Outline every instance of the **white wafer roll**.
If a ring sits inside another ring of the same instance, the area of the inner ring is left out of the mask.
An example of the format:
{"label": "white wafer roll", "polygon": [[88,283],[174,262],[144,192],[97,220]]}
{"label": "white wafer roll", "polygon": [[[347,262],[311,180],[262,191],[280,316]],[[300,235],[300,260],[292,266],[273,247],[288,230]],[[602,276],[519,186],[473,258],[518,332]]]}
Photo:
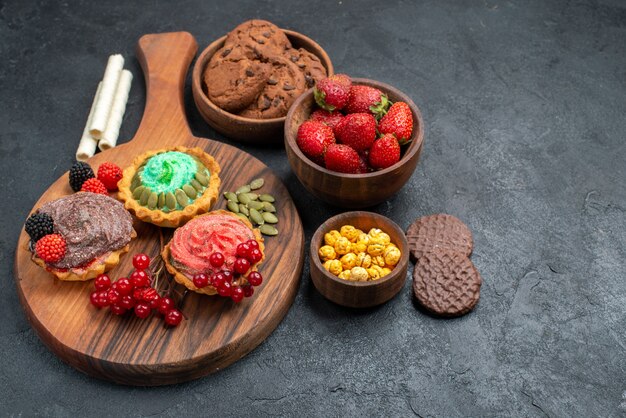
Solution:
{"label": "white wafer roll", "polygon": [[101,91],[102,86],[102,82],[99,82],[96,93],[94,97],[84,130],[82,134],[78,148],[76,154],[76,159],[80,161],[84,161],[94,155],[98,141],[92,137],[89,131],[89,127],[93,118],[94,111]]}
{"label": "white wafer roll", "polygon": [[117,86],[124,64],[124,59],[120,54],[110,56],[107,65],[102,82],[102,88],[100,96],[98,100],[92,121],[90,125],[89,132],[95,138],[99,140],[106,127]]}
{"label": "white wafer roll", "polygon": [[103,151],[113,147],[116,145],[119,134],[120,128],[125,111],[133,76],[131,72],[127,70],[123,70],[119,80],[106,128],[102,135],[98,145],[99,149]]}

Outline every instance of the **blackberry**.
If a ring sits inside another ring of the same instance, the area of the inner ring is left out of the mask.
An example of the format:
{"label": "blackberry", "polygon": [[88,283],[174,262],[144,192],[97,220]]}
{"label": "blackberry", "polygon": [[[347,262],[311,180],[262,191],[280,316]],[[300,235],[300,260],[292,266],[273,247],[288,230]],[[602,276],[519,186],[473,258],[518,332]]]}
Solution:
{"label": "blackberry", "polygon": [[83,184],[87,179],[94,178],[95,174],[89,164],[83,162],[77,161],[72,166],[69,172],[69,182],[71,187],[75,192],[80,191]]}
{"label": "blackberry", "polygon": [[53,233],[53,221],[51,217],[47,214],[43,213],[33,213],[27,220],[25,224],[25,229],[28,234],[33,242],[37,242],[41,238],[46,235]]}

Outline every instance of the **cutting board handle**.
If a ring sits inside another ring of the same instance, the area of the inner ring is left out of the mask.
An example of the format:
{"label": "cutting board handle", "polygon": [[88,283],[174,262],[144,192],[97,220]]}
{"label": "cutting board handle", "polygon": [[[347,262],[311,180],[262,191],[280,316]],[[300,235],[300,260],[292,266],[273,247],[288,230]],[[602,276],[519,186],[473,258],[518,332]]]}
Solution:
{"label": "cutting board handle", "polygon": [[197,42],[189,32],[173,32],[158,34],[148,34],[141,37],[138,42],[136,53],[145,75],[146,87],[146,105],[142,120],[133,140],[137,142],[143,142],[168,133],[176,132],[177,136],[182,137],[191,135],[186,119],[184,107],[184,87],[187,71],[197,51]]}

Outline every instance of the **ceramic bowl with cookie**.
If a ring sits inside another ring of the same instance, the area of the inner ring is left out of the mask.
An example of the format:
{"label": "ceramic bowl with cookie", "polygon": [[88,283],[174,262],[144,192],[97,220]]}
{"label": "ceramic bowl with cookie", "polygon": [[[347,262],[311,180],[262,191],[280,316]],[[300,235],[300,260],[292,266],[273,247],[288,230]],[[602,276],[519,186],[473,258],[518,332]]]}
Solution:
{"label": "ceramic bowl with cookie", "polygon": [[270,22],[262,20],[250,20],[239,25],[225,36],[214,41],[200,55],[192,72],[192,90],[195,104],[203,119],[217,131],[228,137],[242,142],[260,144],[280,144],[287,112],[296,99],[320,79],[334,73],[332,64],[324,49],[311,39],[295,31],[281,29]]}
{"label": "ceramic bowl with cookie", "polygon": [[406,282],[409,257],[409,250],[405,235],[398,225],[383,215],[362,211],[354,211],[340,214],[325,221],[316,231],[312,238],[310,246],[310,272],[313,283],[319,292],[333,302],[343,306],[358,308],[364,308],[379,305],[393,298],[402,288]]}
{"label": "ceramic bowl with cookie", "polygon": [[[292,106],[285,121],[284,142],[291,168],[304,187],[318,199],[336,206],[355,209],[365,208],[384,202],[399,191],[412,175],[416,167],[423,147],[424,125],[420,110],[406,94],[388,84],[364,78],[350,78],[344,75],[337,74],[330,78],[345,87],[338,86],[324,94],[324,80],[300,96]],[[334,92],[342,89],[347,89],[342,97],[330,97]],[[328,106],[332,111],[325,110],[320,106]]]}

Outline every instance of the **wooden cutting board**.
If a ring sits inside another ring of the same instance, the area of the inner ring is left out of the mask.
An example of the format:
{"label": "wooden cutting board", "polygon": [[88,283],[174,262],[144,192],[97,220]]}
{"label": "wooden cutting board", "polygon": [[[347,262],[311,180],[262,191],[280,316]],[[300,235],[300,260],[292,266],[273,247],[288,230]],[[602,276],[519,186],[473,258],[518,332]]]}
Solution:
{"label": "wooden cutting board", "polygon": [[[176,328],[165,328],[162,318],[156,315],[142,321],[130,313],[118,318],[106,309],[98,310],[89,303],[89,296],[94,282],[62,282],[34,264],[27,248],[28,236],[23,230],[17,244],[14,272],[19,298],[29,320],[43,342],[66,363],[92,376],[130,385],[161,385],[182,382],[212,373],[233,363],[256,347],[273,331],[288,311],[296,295],[303,266],[304,235],[300,218],[286,188],[270,169],[252,156],[236,148],[216,141],[195,137],[191,133],[185,117],[183,95],[185,75],[197,49],[196,41],[188,32],[145,35],[138,42],[137,53],[145,74],[147,93],[145,113],[135,137],[129,142],[96,155],[88,161],[95,169],[103,162],[110,161],[126,168],[136,155],[148,150],[178,145],[201,147],[216,158],[221,167],[222,191],[233,190],[257,177],[264,177],[265,184],[261,191],[273,194],[276,199],[279,236],[266,238],[266,260],[260,269],[265,279],[263,284],[255,289],[255,295],[236,305],[229,299],[186,292],[178,284],[173,291],[186,319]],[[159,254],[162,240],[168,241],[174,231],[135,221],[138,237],[131,243],[130,251],[109,274],[113,278],[127,276],[132,270],[132,255],[141,251],[155,258]],[[72,193],[66,173],[50,186],[35,205],[34,209],[49,201]],[[220,197],[214,209],[225,207],[224,199]],[[169,280],[163,280],[158,288],[165,289]]]}

